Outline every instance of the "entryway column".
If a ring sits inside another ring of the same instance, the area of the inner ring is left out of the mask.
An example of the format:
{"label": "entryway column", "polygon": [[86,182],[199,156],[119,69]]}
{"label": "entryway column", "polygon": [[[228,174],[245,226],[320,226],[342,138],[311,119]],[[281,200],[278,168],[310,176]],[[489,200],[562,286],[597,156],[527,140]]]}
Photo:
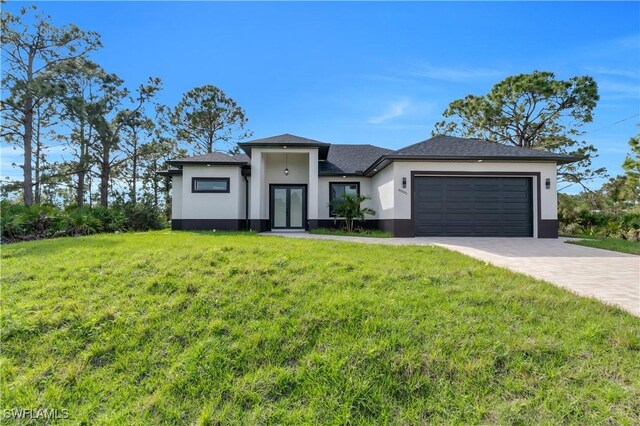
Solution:
{"label": "entryway column", "polygon": [[262,207],[264,194],[263,193],[264,171],[262,153],[259,149],[253,148],[251,154],[251,170],[250,193],[250,226],[252,230],[259,232],[264,231],[262,212]]}
{"label": "entryway column", "polygon": [[308,170],[309,170],[307,203],[308,205],[308,212],[307,216],[310,228],[314,228],[318,226],[318,201],[319,197],[318,188],[318,149],[311,149],[308,156],[309,160]]}

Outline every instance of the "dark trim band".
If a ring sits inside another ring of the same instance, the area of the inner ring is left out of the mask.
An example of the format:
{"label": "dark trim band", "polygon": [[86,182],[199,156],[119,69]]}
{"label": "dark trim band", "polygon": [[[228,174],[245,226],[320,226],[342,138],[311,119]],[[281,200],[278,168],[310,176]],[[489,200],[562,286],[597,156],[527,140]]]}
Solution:
{"label": "dark trim band", "polygon": [[171,219],[171,230],[178,230],[207,231],[219,230],[232,231],[245,230],[245,219]]}

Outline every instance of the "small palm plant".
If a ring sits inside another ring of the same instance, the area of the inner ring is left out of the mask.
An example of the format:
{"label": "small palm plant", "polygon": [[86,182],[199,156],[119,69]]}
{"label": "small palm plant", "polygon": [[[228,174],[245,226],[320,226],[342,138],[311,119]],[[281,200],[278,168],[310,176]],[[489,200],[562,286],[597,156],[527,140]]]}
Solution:
{"label": "small palm plant", "polygon": [[328,204],[336,215],[336,219],[340,218],[344,220],[347,232],[353,232],[354,220],[364,221],[366,215],[375,215],[375,211],[373,209],[366,207],[361,207],[362,202],[371,198],[358,194],[352,194],[344,193],[342,196],[335,199]]}

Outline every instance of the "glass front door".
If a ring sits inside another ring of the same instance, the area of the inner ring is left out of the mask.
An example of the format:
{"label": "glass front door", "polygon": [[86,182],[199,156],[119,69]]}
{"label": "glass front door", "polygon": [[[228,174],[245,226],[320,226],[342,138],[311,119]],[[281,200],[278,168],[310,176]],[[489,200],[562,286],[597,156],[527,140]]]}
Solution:
{"label": "glass front door", "polygon": [[271,206],[270,210],[271,216],[271,227],[274,229],[304,229],[306,220],[306,200],[305,187],[300,185],[271,185]]}

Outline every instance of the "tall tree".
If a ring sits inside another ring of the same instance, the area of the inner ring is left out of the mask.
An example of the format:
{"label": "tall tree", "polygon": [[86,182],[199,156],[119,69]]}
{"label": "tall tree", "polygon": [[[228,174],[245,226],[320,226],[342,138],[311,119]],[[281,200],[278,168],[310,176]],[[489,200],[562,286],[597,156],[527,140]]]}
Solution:
{"label": "tall tree", "polygon": [[104,208],[108,206],[110,180],[113,169],[130,158],[117,155],[122,128],[129,123],[156,94],[160,90],[161,84],[160,78],[149,78],[147,84],[138,86],[135,96],[131,96],[129,91],[122,86],[123,82],[114,82],[108,89],[107,94],[90,116],[91,123],[96,131],[96,143],[92,145],[92,154],[97,163],[99,174],[100,203]]}
{"label": "tall tree", "polygon": [[145,145],[145,151],[141,157],[142,175],[142,182],[146,193],[150,195],[151,201],[155,208],[159,208],[162,200],[166,206],[169,199],[170,179],[157,173],[167,168],[167,161],[173,158],[187,156],[185,149],[179,149],[175,141],[160,134],[156,135],[150,144]]}
{"label": "tall tree", "polygon": [[38,12],[36,6],[22,7],[19,16],[6,11],[2,11],[0,41],[2,45],[3,63],[2,86],[8,93],[3,97],[2,106],[3,119],[2,136],[11,141],[19,140],[24,152],[23,173],[23,188],[24,204],[29,205],[34,203],[33,190],[33,172],[32,168],[33,152],[34,115],[38,105],[51,96],[57,90],[51,70],[56,65],[64,61],[85,56],[89,52],[101,46],[98,33],[86,32],[73,25],[57,27],[52,24],[50,16]]}
{"label": "tall tree", "polygon": [[57,101],[60,106],[60,113],[64,123],[69,129],[66,139],[67,148],[71,153],[73,159],[66,162],[66,173],[75,177],[75,201],[78,206],[84,205],[87,189],[88,179],[90,179],[91,167],[93,163],[90,153],[90,148],[95,141],[96,131],[93,125],[93,116],[101,111],[101,106],[112,93],[114,87],[124,83],[114,74],[109,74],[98,65],[85,59],[68,60],[56,67],[55,73],[61,89]]}
{"label": "tall tree", "polygon": [[221,149],[216,144],[223,143],[228,148],[239,140],[249,137],[251,133],[244,130],[247,120],[244,110],[232,99],[225,94],[222,90],[212,85],[206,85],[201,87],[197,87],[185,93],[182,99],[170,114],[170,123],[177,139],[193,146],[194,153],[210,153]]}
{"label": "tall tree", "polygon": [[443,114],[446,119],[437,123],[434,133],[452,134],[464,137],[485,139],[504,144],[527,148],[551,150],[555,152],[575,155],[580,161],[559,168],[559,177],[565,181],[580,184],[591,179],[604,175],[605,168],[591,169],[591,159],[597,154],[594,146],[577,139],[585,133],[580,130],[581,126],[592,121],[592,114],[599,98],[596,81],[588,76],[579,76],[564,80],[556,79],[554,73],[536,71],[530,74],[521,74],[509,77],[493,86],[489,93],[483,96],[469,95],[451,102]]}
{"label": "tall tree", "polygon": [[51,127],[58,123],[55,122],[57,112],[52,101],[47,101],[40,104],[34,108],[34,146],[35,150],[33,154],[34,160],[34,179],[33,183],[34,191],[34,202],[39,205],[42,200],[42,193],[43,187],[47,182],[53,173],[52,165],[48,163],[47,154],[48,148],[47,141],[56,139],[55,131]]}
{"label": "tall tree", "polygon": [[626,157],[622,165],[623,169],[625,172],[625,190],[628,200],[633,202],[634,206],[640,204],[640,134],[639,134],[629,139],[630,152]]}
{"label": "tall tree", "polygon": [[142,168],[141,164],[145,154],[152,153],[155,147],[150,147],[155,126],[153,121],[138,110],[126,123],[122,129],[122,134],[120,148],[126,159],[121,165],[120,173],[122,177],[127,183],[129,200],[135,205],[137,203],[139,187],[138,184],[141,178]]}

